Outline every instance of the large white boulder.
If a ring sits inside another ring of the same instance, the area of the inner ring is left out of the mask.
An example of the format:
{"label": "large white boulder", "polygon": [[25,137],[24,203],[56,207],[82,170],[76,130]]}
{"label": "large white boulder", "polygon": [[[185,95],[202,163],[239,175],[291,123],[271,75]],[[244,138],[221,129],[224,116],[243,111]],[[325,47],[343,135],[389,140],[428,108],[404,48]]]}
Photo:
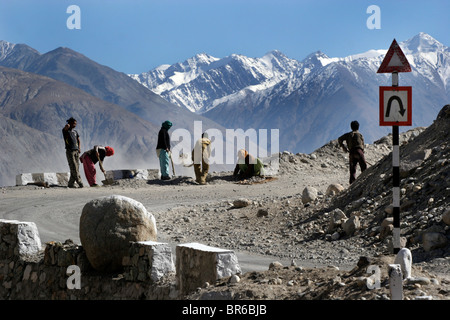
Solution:
{"label": "large white boulder", "polygon": [[80,237],[81,243],[86,252],[86,255],[93,268],[100,271],[118,271],[122,266],[122,259],[129,254],[130,242],[149,241],[156,241],[157,237],[157,230],[154,216],[146,210],[142,204],[130,198],[118,195],[114,195],[92,200],[84,206],[80,219]]}

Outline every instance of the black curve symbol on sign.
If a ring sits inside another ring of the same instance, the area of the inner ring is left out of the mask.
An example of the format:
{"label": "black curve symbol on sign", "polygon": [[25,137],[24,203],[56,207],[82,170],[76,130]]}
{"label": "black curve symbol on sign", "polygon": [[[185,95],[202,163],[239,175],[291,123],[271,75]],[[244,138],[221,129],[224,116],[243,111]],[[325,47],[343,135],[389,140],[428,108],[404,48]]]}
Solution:
{"label": "black curve symbol on sign", "polygon": [[402,101],[400,97],[393,95],[395,96],[390,97],[387,104],[386,114],[385,116],[386,118],[389,117],[391,106],[393,100],[397,100],[398,103],[400,107],[399,114],[400,112],[401,116],[405,116],[404,115],[406,111],[403,106],[403,105]]}

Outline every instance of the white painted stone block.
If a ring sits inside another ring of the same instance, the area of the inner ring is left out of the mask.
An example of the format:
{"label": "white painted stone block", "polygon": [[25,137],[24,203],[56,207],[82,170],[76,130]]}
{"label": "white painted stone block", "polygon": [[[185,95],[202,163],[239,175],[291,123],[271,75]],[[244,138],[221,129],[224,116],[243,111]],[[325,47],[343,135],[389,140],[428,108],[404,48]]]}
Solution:
{"label": "white painted stone block", "polygon": [[152,250],[151,270],[149,271],[151,279],[154,281],[158,281],[159,280],[166,275],[172,272],[175,272],[175,266],[173,260],[171,247],[170,244],[151,241],[142,241],[137,243],[144,245],[150,246]]}
{"label": "white painted stone block", "polygon": [[16,175],[16,184],[17,186],[26,185],[31,182],[33,182],[32,174],[30,173],[21,173],[23,174]]}
{"label": "white painted stone block", "polygon": [[137,179],[142,179],[147,180],[148,178],[148,170],[144,169],[136,169],[135,175],[134,178]]}
{"label": "white painted stone block", "polygon": [[412,259],[412,255],[409,249],[405,248],[402,248],[397,254],[394,262],[395,264],[399,264],[401,268],[403,276],[403,279],[407,279],[411,278]]}
{"label": "white painted stone block", "polygon": [[16,186],[23,186],[31,183],[46,182],[49,186],[56,185],[67,185],[69,179],[70,173],[68,172],[64,172],[62,173],[23,173],[16,176]]}
{"label": "white painted stone block", "polygon": [[388,273],[389,275],[389,284],[391,295],[391,300],[403,300],[403,278],[401,268],[402,267],[398,264],[390,264]]}
{"label": "white painted stone block", "polygon": [[157,169],[122,169],[120,170],[112,170],[106,171],[106,178],[109,179],[115,180],[124,179],[136,179],[140,180],[141,179],[143,180],[154,179],[158,178],[159,170]]}
{"label": "white painted stone block", "polygon": [[46,182],[50,185],[56,185],[60,184],[58,182],[57,174],[55,173],[43,173],[43,181]]}
{"label": "white painted stone block", "polygon": [[[14,237],[13,238],[9,237],[10,241],[13,240],[13,243],[9,243],[6,245],[15,245],[14,251],[20,256],[25,256],[35,254],[40,251],[42,246],[38,230],[36,225],[32,222],[23,222],[15,220],[8,220],[0,219],[0,231],[6,224],[9,235]],[[0,235],[0,241],[6,241],[1,233]]]}
{"label": "white painted stone block", "polygon": [[230,250],[207,246],[199,243],[177,244],[176,251],[176,263],[177,283],[181,293],[185,294],[199,287],[203,286],[206,282],[213,283],[219,279],[241,273],[241,269],[234,251]]}

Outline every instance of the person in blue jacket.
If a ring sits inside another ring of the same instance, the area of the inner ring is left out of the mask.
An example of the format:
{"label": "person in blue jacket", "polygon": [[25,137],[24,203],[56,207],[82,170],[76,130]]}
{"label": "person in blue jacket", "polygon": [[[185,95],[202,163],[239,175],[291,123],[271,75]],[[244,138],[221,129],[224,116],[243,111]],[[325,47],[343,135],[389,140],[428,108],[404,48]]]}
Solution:
{"label": "person in blue jacket", "polygon": [[172,126],[172,122],[167,120],[162,123],[162,126],[158,134],[158,139],[156,149],[157,155],[159,159],[160,163],[161,176],[161,180],[170,180],[169,166],[170,156],[171,156],[170,151],[170,137],[168,131]]}

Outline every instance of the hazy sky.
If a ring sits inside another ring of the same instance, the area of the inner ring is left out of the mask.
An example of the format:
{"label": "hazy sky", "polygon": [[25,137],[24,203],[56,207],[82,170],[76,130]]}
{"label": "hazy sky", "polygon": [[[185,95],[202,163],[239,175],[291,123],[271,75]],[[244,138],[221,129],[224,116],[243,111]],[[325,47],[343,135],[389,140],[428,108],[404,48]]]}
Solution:
{"label": "hazy sky", "polygon": [[[311,53],[319,50],[331,57],[342,57],[367,51],[371,49],[387,49],[394,38],[399,42],[409,39],[422,31],[429,34],[445,45],[450,46],[450,0],[440,0],[266,0],[0,0],[0,40],[16,43],[24,43],[44,54],[58,47],[68,47],[81,53],[95,61],[126,73],[142,73],[163,64],[171,64],[184,61],[198,53],[207,53],[218,58],[223,58],[233,53],[242,54],[251,57],[260,57],[272,50],[279,50],[289,57],[301,60]],[[367,11],[371,5],[377,6],[380,11]],[[77,6],[80,12],[68,10],[71,5]],[[68,29],[68,20],[71,27],[79,25],[80,29]],[[379,28],[371,29],[367,26],[368,19],[371,25]]]}

